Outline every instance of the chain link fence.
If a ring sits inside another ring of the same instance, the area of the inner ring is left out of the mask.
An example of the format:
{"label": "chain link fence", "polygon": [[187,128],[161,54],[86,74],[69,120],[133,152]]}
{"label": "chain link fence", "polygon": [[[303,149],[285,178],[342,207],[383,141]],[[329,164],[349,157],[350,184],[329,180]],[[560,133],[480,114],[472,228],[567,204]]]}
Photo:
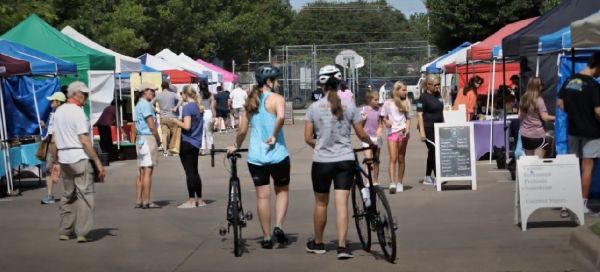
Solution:
{"label": "chain link fence", "polygon": [[426,41],[391,41],[389,42],[381,42],[346,44],[306,45],[286,45],[277,47],[272,50],[272,56],[269,62],[282,66],[284,73],[282,88],[286,100],[294,102],[294,109],[304,108],[309,105],[312,91],[317,89],[317,79],[319,67],[329,64],[335,64],[336,57],[344,50],[353,50],[364,59],[364,66],[357,69],[356,73],[352,73],[349,69],[343,69],[345,79],[351,79],[355,82],[353,91],[357,105],[365,104],[367,92],[370,88],[377,91],[386,82],[386,89],[390,89],[393,82],[401,80],[410,85],[416,84],[420,76],[420,67],[431,59],[435,53]]}

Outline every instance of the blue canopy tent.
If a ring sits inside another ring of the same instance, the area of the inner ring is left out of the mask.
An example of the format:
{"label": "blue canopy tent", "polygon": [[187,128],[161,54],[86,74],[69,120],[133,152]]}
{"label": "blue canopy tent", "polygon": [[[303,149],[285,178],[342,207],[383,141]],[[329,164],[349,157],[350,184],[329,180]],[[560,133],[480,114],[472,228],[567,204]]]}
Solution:
{"label": "blue canopy tent", "polygon": [[464,43],[453,49],[449,51],[444,55],[439,58],[426,67],[426,72],[429,73],[442,73],[442,69],[436,66],[437,63],[443,60],[448,57],[453,55],[462,49],[471,46],[471,42],[464,42]]}
{"label": "blue canopy tent", "polygon": [[561,52],[567,50],[571,48],[571,33],[570,28],[571,27],[567,26],[553,33],[541,36],[539,39],[538,48],[538,54],[545,54],[557,52]]}
{"label": "blue canopy tent", "polygon": [[12,42],[5,40],[0,40],[0,53],[29,62],[31,66],[31,72],[35,75],[47,75],[70,74],[76,74],[76,66],[75,64],[46,54],[17,43]]}

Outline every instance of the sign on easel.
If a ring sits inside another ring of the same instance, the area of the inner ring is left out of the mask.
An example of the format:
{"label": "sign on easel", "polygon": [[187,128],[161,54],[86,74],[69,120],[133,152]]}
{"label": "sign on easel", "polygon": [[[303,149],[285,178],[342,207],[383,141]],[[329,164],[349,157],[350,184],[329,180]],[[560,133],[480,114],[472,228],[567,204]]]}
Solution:
{"label": "sign on easel", "polygon": [[560,155],[555,159],[540,159],[536,156],[521,156],[517,163],[517,170],[518,174],[515,193],[515,224],[521,223],[522,230],[525,231],[527,227],[527,221],[530,215],[536,210],[542,208],[567,208],[576,216],[577,220],[580,225],[584,224],[583,204],[580,177],[579,159],[574,155]]}
{"label": "sign on easel", "polygon": [[471,190],[477,190],[476,169],[476,165],[474,149],[474,141],[473,124],[469,123],[457,124],[437,123],[434,125],[435,133],[435,142],[437,191],[442,191],[442,182],[461,181],[471,181]]}

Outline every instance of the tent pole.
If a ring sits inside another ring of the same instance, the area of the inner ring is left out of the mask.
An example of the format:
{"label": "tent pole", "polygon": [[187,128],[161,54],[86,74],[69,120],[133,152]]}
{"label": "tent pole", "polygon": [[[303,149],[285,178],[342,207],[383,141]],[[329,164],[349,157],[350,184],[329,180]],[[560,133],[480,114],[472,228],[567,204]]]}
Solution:
{"label": "tent pole", "polygon": [[[489,82],[490,85],[488,95],[488,100],[491,100],[492,108],[491,112],[490,125],[490,139],[489,160],[489,164],[492,164],[492,153],[493,147],[492,149],[493,141],[493,127],[494,123],[493,114],[493,102],[495,82],[495,60],[492,60],[491,78],[491,82]],[[486,113],[487,115],[487,110],[489,110],[489,105],[486,109]],[[490,99],[490,95],[491,93],[491,97]]]}
{"label": "tent pole", "polygon": [[[115,93],[114,99],[116,118],[116,125],[117,145],[117,149],[120,150],[120,142],[121,137],[120,133],[121,125],[120,118],[121,120],[121,115],[119,102],[119,98]],[[118,74],[119,90],[119,97],[122,89],[121,73]]]}
{"label": "tent pole", "polygon": [[[506,138],[507,127],[506,126],[506,118],[507,114],[506,103],[506,91],[503,91],[503,98],[502,96],[503,104],[503,133],[505,149],[504,150],[505,152],[504,157],[505,161],[508,157],[508,146],[506,146],[507,139]],[[503,85],[507,86],[506,85],[506,60],[504,56],[502,58],[502,65]]]}
{"label": "tent pole", "polygon": [[36,110],[36,117],[38,122],[38,126],[40,138],[42,135],[41,120],[39,112],[39,109],[37,101],[37,97],[35,87],[35,83],[32,77],[32,86],[34,102],[35,112]]}
{"label": "tent pole", "polygon": [[5,78],[0,78],[0,105],[1,115],[0,122],[1,120],[0,133],[2,150],[4,159],[5,173],[7,180],[7,193],[12,194],[13,189],[12,172],[12,168],[10,162],[10,154],[8,142],[8,136],[6,128],[6,124],[5,111],[4,105],[2,84]]}
{"label": "tent pole", "polygon": [[572,47],[571,50],[571,75],[574,75],[575,73],[575,48]]}
{"label": "tent pole", "polygon": [[540,56],[539,53],[536,57],[536,67],[535,76],[538,77],[539,77],[539,72],[540,60]]}

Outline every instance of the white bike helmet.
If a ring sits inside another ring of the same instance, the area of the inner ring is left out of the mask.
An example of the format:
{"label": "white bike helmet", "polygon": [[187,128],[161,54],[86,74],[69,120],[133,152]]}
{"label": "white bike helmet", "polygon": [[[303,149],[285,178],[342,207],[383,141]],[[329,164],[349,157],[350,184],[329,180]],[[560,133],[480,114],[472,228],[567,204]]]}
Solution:
{"label": "white bike helmet", "polygon": [[338,82],[342,80],[342,74],[340,70],[334,65],[324,65],[319,71],[319,76],[318,81],[321,85],[325,85],[328,81],[331,78],[335,78]]}

